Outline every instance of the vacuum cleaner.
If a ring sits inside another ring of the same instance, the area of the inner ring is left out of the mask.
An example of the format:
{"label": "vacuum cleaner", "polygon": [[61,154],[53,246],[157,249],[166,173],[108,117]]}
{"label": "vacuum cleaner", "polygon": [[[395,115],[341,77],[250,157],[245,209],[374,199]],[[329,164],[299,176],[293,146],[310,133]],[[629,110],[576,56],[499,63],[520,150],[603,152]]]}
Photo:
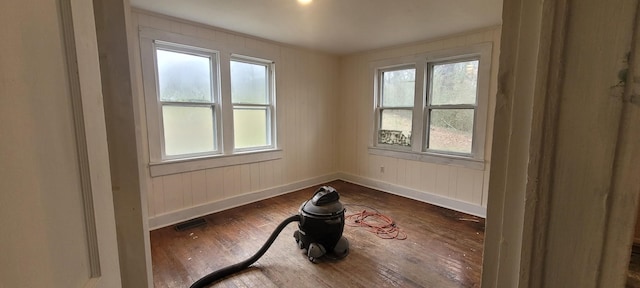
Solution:
{"label": "vacuum cleaner", "polygon": [[334,259],[344,258],[349,253],[349,244],[347,239],[342,236],[345,222],[345,209],[340,201],[338,192],[332,186],[323,186],[316,190],[311,199],[306,201],[300,206],[298,214],[289,217],[279,224],[256,254],[241,262],[219,269],[205,276],[193,283],[190,287],[195,288],[207,287],[216,281],[245,269],[259,259],[268,249],[283,229],[291,222],[299,222],[298,229],[293,235],[297,244],[300,249],[305,249],[308,260],[315,264],[318,258],[325,256]]}

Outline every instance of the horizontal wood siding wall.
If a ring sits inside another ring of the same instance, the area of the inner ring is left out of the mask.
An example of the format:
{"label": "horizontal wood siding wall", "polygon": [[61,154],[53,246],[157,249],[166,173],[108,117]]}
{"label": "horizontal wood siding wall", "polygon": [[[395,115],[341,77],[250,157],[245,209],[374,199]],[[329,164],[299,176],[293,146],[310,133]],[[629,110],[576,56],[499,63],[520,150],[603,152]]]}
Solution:
{"label": "horizontal wood siding wall", "polygon": [[[372,183],[373,188],[389,187],[400,190],[404,188],[437,198],[444,197],[459,203],[463,206],[473,205],[486,212],[488,181],[491,153],[491,142],[493,131],[493,114],[497,89],[497,77],[500,34],[501,27],[494,27],[435,40],[386,49],[359,53],[342,57],[340,63],[341,97],[338,104],[340,123],[338,169],[346,180],[364,181]],[[369,154],[368,149],[373,129],[373,105],[372,84],[371,62],[386,59],[412,55],[481,43],[493,42],[489,102],[489,109],[487,117],[487,131],[485,147],[485,169],[479,170],[458,166],[422,162]],[[425,198],[418,195],[413,195],[412,198]],[[466,210],[458,207],[449,207],[460,210]],[[384,165],[384,172],[379,168]]]}
{"label": "horizontal wood siding wall", "polygon": [[[227,47],[237,47],[243,54],[249,51],[276,53],[279,58],[276,64],[277,114],[279,125],[279,145],[283,152],[283,157],[276,160],[216,168],[156,177],[146,176],[149,221],[152,229],[197,216],[213,212],[201,207],[215,207],[218,211],[279,193],[284,193],[302,188],[306,185],[313,185],[332,178],[337,170],[336,141],[337,114],[335,105],[338,93],[338,83],[339,57],[284,45],[206,26],[141,11],[133,11],[132,20],[136,38],[132,39],[134,52],[135,74],[139,107],[145,108],[139,50],[138,27],[148,27],[169,32],[215,41]],[[145,112],[142,108],[138,117],[143,138],[142,148],[146,163],[150,162]],[[255,197],[245,197],[251,194],[259,195]],[[228,199],[240,199],[235,202]]]}

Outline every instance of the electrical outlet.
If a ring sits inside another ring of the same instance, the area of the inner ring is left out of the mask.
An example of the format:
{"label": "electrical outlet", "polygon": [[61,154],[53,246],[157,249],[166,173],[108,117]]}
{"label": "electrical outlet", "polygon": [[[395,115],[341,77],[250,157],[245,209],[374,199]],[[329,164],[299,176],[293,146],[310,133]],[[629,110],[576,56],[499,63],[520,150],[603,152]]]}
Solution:
{"label": "electrical outlet", "polygon": [[384,173],[385,171],[385,167],[384,166],[380,166],[380,173]]}

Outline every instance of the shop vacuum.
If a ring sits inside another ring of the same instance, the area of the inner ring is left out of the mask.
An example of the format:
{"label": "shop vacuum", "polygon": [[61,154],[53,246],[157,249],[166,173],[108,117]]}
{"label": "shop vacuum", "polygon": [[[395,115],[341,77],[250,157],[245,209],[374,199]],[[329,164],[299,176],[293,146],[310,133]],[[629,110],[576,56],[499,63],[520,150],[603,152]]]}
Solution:
{"label": "shop vacuum", "polygon": [[345,209],[339,200],[339,193],[331,186],[322,186],[316,191],[311,199],[306,201],[300,206],[299,213],[288,218],[279,224],[265,243],[258,252],[246,260],[215,271],[194,282],[190,287],[195,288],[206,287],[218,280],[245,269],[259,259],[268,249],[287,224],[298,221],[298,230],[294,232],[294,237],[299,248],[306,250],[307,257],[314,264],[318,258],[325,256],[337,259],[345,257],[349,251],[349,244],[346,238],[342,236],[345,222]]}

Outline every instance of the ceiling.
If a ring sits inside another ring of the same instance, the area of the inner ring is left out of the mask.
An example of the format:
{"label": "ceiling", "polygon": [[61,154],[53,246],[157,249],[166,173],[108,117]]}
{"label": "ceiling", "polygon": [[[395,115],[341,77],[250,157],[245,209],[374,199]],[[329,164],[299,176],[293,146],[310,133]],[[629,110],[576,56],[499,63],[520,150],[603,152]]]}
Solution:
{"label": "ceiling", "polygon": [[302,5],[294,0],[130,0],[132,6],[138,8],[234,31],[280,42],[335,54],[346,54],[430,39],[501,24],[502,0],[315,0],[307,5]]}

